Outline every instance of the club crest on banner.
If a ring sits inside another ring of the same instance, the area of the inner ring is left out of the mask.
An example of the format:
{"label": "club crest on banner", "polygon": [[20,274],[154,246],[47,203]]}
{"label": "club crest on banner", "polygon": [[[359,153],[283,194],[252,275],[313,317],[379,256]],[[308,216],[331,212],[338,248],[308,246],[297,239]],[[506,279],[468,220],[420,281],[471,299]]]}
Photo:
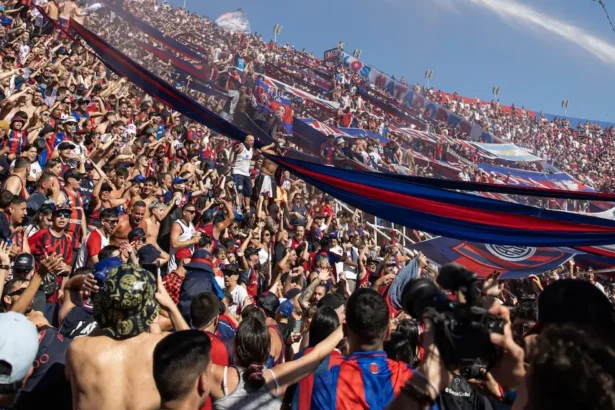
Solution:
{"label": "club crest on banner", "polygon": [[485,246],[487,250],[493,254],[493,255],[510,262],[518,262],[526,260],[532,257],[536,252],[536,247],[509,246],[505,245],[496,245],[486,244]]}

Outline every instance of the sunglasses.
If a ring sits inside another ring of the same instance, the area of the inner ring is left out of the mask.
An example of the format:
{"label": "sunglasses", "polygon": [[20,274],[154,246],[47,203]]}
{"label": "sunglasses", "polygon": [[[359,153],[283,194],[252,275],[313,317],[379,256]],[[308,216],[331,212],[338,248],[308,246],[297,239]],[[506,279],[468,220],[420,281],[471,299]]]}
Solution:
{"label": "sunglasses", "polygon": [[196,210],[186,210],[185,212],[192,214],[195,214],[196,212]]}
{"label": "sunglasses", "polygon": [[113,224],[117,224],[119,221],[119,219],[108,219],[103,221],[104,222],[106,222],[113,225]]}
{"label": "sunglasses", "polygon": [[55,217],[62,218],[70,218],[71,214],[71,212],[63,212],[55,214]]}
{"label": "sunglasses", "polygon": [[17,290],[9,293],[8,292],[7,296],[20,296],[25,292],[26,288],[21,288]]}

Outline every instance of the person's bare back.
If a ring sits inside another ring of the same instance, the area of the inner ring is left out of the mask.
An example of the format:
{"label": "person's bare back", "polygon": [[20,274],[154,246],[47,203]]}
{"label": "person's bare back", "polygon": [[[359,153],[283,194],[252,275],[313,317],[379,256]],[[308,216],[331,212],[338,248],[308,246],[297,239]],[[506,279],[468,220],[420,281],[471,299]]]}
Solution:
{"label": "person's bare back", "polygon": [[95,409],[132,410],[150,410],[159,409],[161,402],[153,376],[153,352],[156,345],[167,334],[158,334],[142,333],[137,336],[122,340],[116,340],[107,336],[91,336],[75,339],[68,348],[66,367],[68,377],[72,386],[73,408],[83,410]]}
{"label": "person's bare back", "polygon": [[70,20],[77,6],[74,2],[75,1],[69,1],[64,4],[64,5],[60,14],[60,18],[62,18],[66,20]]}
{"label": "person's bare back", "polygon": [[53,2],[49,2],[45,4],[44,8],[49,17],[53,20],[58,20],[59,11],[55,3]]}

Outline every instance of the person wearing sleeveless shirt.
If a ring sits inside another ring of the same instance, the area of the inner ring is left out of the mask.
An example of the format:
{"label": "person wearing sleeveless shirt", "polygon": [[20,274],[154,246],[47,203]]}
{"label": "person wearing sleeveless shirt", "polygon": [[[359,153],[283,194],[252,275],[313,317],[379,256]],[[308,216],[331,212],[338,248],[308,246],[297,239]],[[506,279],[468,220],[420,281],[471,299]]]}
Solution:
{"label": "person wearing sleeveless shirt", "polygon": [[177,265],[175,253],[180,249],[189,248],[192,254],[201,237],[201,233],[196,231],[193,222],[196,212],[196,208],[191,202],[183,206],[181,218],[174,222],[171,228],[170,239],[171,244],[170,257],[168,264],[169,271],[176,269]]}
{"label": "person wearing sleeveless shirt", "polygon": [[323,360],[328,357],[343,337],[343,333],[340,327],[308,353],[297,360],[281,364],[271,369],[264,369],[264,365],[268,357],[271,343],[269,333],[262,313],[255,309],[253,314],[244,319],[239,325],[235,339],[235,350],[236,366],[221,366],[212,364],[212,372],[211,395],[215,409],[220,410],[240,409],[245,410],[278,410],[282,404],[280,398],[284,396],[287,388],[314,372]]}
{"label": "person wearing sleeveless shirt", "polygon": [[6,180],[2,189],[12,193],[21,199],[26,200],[30,197],[26,189],[26,179],[30,172],[30,161],[24,157],[20,157],[15,160],[14,168],[11,174]]}
{"label": "person wearing sleeveless shirt", "polygon": [[238,195],[238,205],[243,204],[246,210],[250,210],[250,198],[252,194],[252,182],[250,176],[250,167],[253,154],[254,137],[251,135],[247,135],[243,143],[237,145],[234,149],[234,159],[232,167],[232,174],[236,187]]}

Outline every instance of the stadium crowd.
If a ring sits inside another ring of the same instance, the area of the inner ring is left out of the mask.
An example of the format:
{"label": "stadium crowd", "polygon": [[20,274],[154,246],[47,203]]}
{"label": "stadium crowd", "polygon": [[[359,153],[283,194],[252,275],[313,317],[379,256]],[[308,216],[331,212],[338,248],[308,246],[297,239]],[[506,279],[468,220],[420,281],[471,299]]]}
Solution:
{"label": "stadium crowd", "polygon": [[[391,139],[384,146],[370,138],[328,138],[320,157],[325,163],[341,157],[389,171],[397,164],[420,176],[434,172],[418,163],[409,147],[431,158],[442,157],[445,145],[411,138],[397,128],[431,129],[458,139],[463,137],[371,87],[365,95],[357,92],[362,80],[337,66],[327,66],[307,52],[218,29],[206,18],[153,1],[114,2],[163,32],[205,51],[201,68],[210,79],[208,92],[193,91],[195,81],[145,51],[136,41],[159,45],[103,7],[90,14],[84,2],[0,0],[1,48],[0,124],[2,183],[0,205],[0,408],[160,409],[358,409],[614,409],[613,290],[591,272],[583,274],[573,260],[554,271],[522,280],[500,281],[498,272],[462,291],[445,286],[442,277],[468,277],[469,272],[455,264],[436,272],[423,255],[411,253],[398,242],[378,243],[362,212],[343,210],[335,201],[279,167],[262,154],[283,154],[303,147],[284,129],[279,112],[261,113],[253,94],[255,75],[264,74],[341,105],[333,111],[314,99],[293,99],[293,112],[339,127],[359,127]],[[122,51],[205,106],[240,125],[256,125],[272,142],[257,150],[252,134],[239,144],[182,116],[111,71],[82,43],[67,35],[70,19],[82,23]],[[527,116],[509,117],[492,104],[465,107],[446,101],[451,110],[461,110],[499,136],[527,145],[528,127],[535,147],[559,163],[567,159],[571,171],[581,178],[601,163],[594,156],[578,164],[579,152],[603,154],[611,131],[566,128],[564,121],[536,123]],[[468,334],[458,340],[458,349],[442,349],[451,316],[471,301],[484,308],[493,322],[501,323],[500,332],[479,326],[482,351],[463,356],[472,340]],[[436,284],[436,277],[448,302],[436,313],[417,308],[419,296],[409,297],[411,284]],[[396,114],[375,103],[374,98],[397,106]],[[474,174],[467,164],[460,178]],[[494,345],[500,354],[486,355]],[[39,5],[49,20],[31,4]]]}

